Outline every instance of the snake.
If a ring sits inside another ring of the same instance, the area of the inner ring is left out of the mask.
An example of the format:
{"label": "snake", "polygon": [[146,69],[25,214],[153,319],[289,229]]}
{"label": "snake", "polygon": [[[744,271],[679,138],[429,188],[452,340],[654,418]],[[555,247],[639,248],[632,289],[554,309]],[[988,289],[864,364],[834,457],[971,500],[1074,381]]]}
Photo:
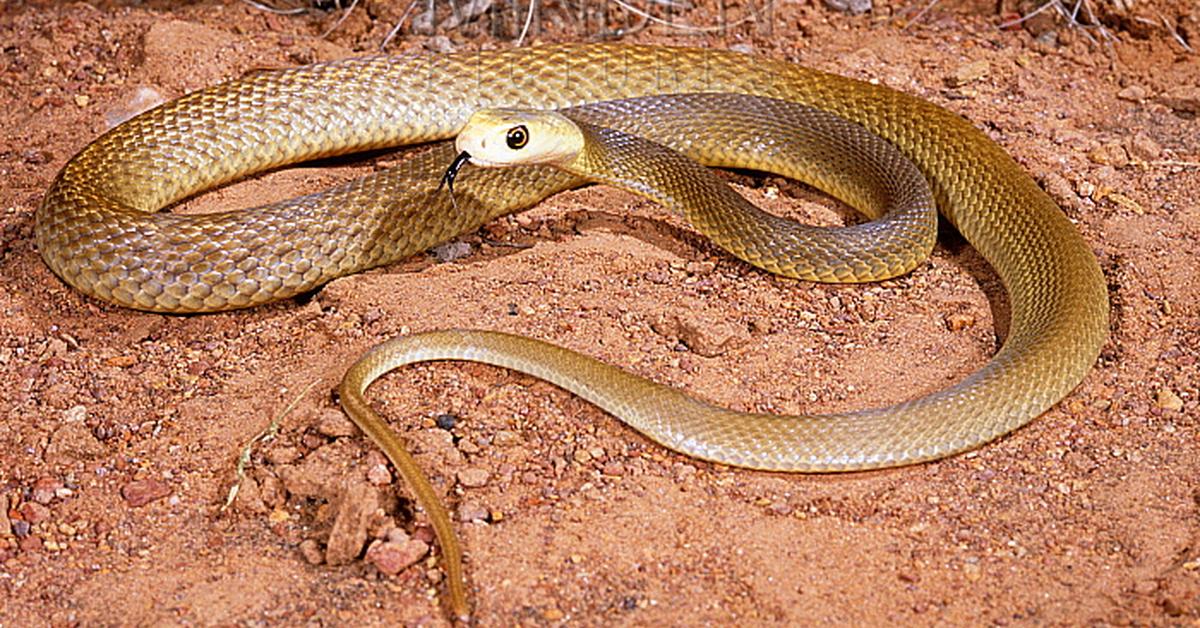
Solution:
{"label": "snake", "polygon": [[[699,458],[765,470],[831,472],[896,466],[937,459],[983,445],[1031,421],[1066,396],[1089,373],[1108,335],[1107,285],[1094,253],[1065,213],[1001,147],[960,115],[898,90],[777,60],[728,51],[615,43],[585,43],[427,56],[378,56],[257,72],[182,96],[116,126],[85,147],[62,168],[35,213],[35,241],[45,262],[58,277],[87,295],[129,308],[172,313],[220,311],[253,306],[313,291],[327,281],[414,254],[588,179],[556,164],[528,164],[510,168],[463,168],[453,198],[437,185],[458,150],[445,142],[385,173],[376,173],[323,192],[253,208],[198,214],[159,211],[215,186],[294,163],[355,152],[455,138],[475,112],[492,109],[559,110],[590,107],[679,94],[736,94],[805,107],[844,119],[893,145],[926,178],[937,210],[994,269],[1008,295],[1011,321],[1002,345],[986,364],[949,387],[889,406],[827,415],[784,416],[730,411],[544,341],[487,331],[437,331],[400,337],[370,350],[346,372],[338,391],[346,411],[391,458],[432,518],[445,559],[451,611],[460,618],[469,612],[459,550],[443,507],[421,496],[436,496],[396,437],[366,402],[362,391],[385,371],[413,361],[450,359],[479,361],[524,371],[577,393],[671,449]],[[719,245],[771,272],[798,265],[757,243],[746,220],[713,219]],[[631,110],[611,114],[602,126],[637,135]],[[870,280],[824,266],[817,254],[813,279]],[[677,179],[666,179],[667,195],[688,200],[699,189]],[[731,165],[720,155],[671,147],[707,165]],[[719,135],[723,129],[709,126],[690,136]],[[903,267],[888,257],[868,266]]]}

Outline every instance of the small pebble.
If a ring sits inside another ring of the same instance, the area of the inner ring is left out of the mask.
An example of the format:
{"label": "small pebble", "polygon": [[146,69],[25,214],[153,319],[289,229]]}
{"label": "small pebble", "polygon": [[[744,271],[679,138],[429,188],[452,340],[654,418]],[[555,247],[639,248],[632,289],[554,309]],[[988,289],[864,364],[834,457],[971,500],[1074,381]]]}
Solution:
{"label": "small pebble", "polygon": [[392,476],[388,467],[384,464],[374,464],[367,470],[367,478],[370,483],[376,486],[385,486],[392,483]]}
{"label": "small pebble", "polygon": [[486,486],[490,478],[490,474],[487,470],[476,468],[466,468],[457,473],[458,480],[461,485],[468,488],[477,488]]}
{"label": "small pebble", "polygon": [[134,480],[121,487],[122,497],[133,507],[140,507],[168,496],[171,492],[170,486],[163,482],[155,479]]}
{"label": "small pebble", "polygon": [[368,537],[368,528],[374,513],[382,509],[380,490],[363,482],[353,482],[340,487],[333,524],[326,543],[325,561],[331,565],[345,565],[357,560]]}
{"label": "small pebble", "polygon": [[386,531],[385,540],[392,543],[399,544],[405,544],[411,537],[407,532],[401,528],[393,526]]}
{"label": "small pebble", "polygon": [[472,248],[470,244],[462,241],[454,241],[434,247],[431,251],[439,263],[445,263],[453,261],[467,256],[471,254]]}
{"label": "small pebble", "polygon": [[1185,85],[1176,87],[1159,96],[1157,100],[1178,113],[1184,113],[1195,114],[1200,113],[1200,86],[1189,86]]}
{"label": "small pebble", "polygon": [[1156,402],[1157,406],[1165,410],[1172,411],[1182,411],[1184,402],[1178,395],[1168,388],[1162,388],[1157,391],[1156,398]]}
{"label": "small pebble", "polygon": [[47,507],[37,502],[26,502],[20,507],[19,512],[24,520],[30,524],[34,525],[49,519],[51,513]]}
{"label": "small pebble", "polygon": [[750,334],[744,325],[726,321],[710,321],[690,313],[686,314],[661,316],[651,327],[654,331],[667,338],[677,338],[689,349],[698,355],[706,357],[715,357],[747,344],[750,339]]}
{"label": "small pebble", "polygon": [[870,11],[873,7],[873,0],[824,0],[825,5],[836,11],[853,15],[858,15]]}
{"label": "small pebble", "polygon": [[459,505],[458,512],[460,522],[487,521],[489,514],[487,509],[479,503],[473,502],[465,502]]}
{"label": "small pebble", "polygon": [[986,60],[979,60],[961,65],[955,69],[951,75],[946,78],[946,83],[951,87],[959,87],[979,80],[987,76],[990,71],[990,63]]}
{"label": "small pebble", "polygon": [[445,413],[435,416],[435,423],[438,428],[449,431],[454,428],[457,423],[460,419],[457,415],[449,413]]}
{"label": "small pebble", "polygon": [[945,316],[944,320],[946,328],[950,331],[956,332],[973,326],[976,322],[975,317],[968,314],[960,313],[953,313]]}
{"label": "small pebble", "polygon": [[0,494],[0,537],[7,536],[13,534],[12,523],[8,514],[9,504],[7,495]]}
{"label": "small pebble", "polygon": [[794,508],[789,504],[782,501],[770,503],[769,510],[775,514],[785,516],[792,514]]}
{"label": "small pebble", "polygon": [[324,561],[324,556],[319,544],[316,540],[310,539],[306,539],[299,544],[299,549],[305,561],[312,565],[321,565]]}
{"label": "small pebble", "polygon": [[404,543],[400,544],[389,542],[377,542],[371,545],[366,554],[366,560],[375,566],[380,572],[390,576],[395,575],[424,558],[428,554],[429,546],[424,542],[413,538]]}
{"label": "small pebble", "polygon": [[969,582],[978,582],[982,577],[981,569],[978,564],[972,563],[963,564],[963,572]]}
{"label": "small pebble", "polygon": [[1160,145],[1152,139],[1143,133],[1138,132],[1130,141],[1126,151],[1133,157],[1145,161],[1150,161],[1158,159],[1162,153],[1162,149]]}
{"label": "small pebble", "polygon": [[1102,165],[1110,165],[1116,168],[1123,168],[1129,164],[1129,156],[1124,147],[1118,143],[1112,142],[1096,148],[1089,152],[1088,157],[1092,162]]}
{"label": "small pebble", "polygon": [[265,453],[265,457],[267,461],[274,465],[284,465],[292,463],[296,461],[301,457],[301,453],[297,447],[284,445],[268,448]]}
{"label": "small pebble", "polygon": [[495,446],[506,447],[517,445],[521,443],[521,437],[514,432],[507,430],[498,430],[494,436],[492,441]]}
{"label": "small pebble", "polygon": [[133,355],[123,355],[119,356],[114,356],[106,359],[104,364],[111,366],[122,368],[131,367],[137,363],[137,358]]}
{"label": "small pebble", "polygon": [[1144,100],[1147,95],[1146,91],[1143,87],[1136,85],[1131,85],[1120,90],[1117,94],[1117,98],[1128,101],[1137,102]]}
{"label": "small pebble", "polygon": [[350,437],[357,437],[361,432],[351,419],[339,410],[328,408],[322,411],[315,426],[317,432],[329,438]]}
{"label": "small pebble", "polygon": [[1133,589],[1134,592],[1141,595],[1148,595],[1154,592],[1158,589],[1158,583],[1156,580],[1147,578],[1135,582]]}
{"label": "small pebble", "polygon": [[32,487],[31,497],[34,501],[44,505],[49,503],[54,500],[57,495],[58,490],[63,488],[62,482],[55,478],[49,477],[44,477],[37,480]]}

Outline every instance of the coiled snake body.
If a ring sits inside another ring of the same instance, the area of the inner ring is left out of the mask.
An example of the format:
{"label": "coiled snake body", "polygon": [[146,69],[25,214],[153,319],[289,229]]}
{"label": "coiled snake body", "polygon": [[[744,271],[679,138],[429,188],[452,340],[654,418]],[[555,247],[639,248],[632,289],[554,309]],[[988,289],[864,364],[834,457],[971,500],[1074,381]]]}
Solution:
{"label": "coiled snake body", "polygon": [[[517,368],[549,379],[595,402],[671,448],[712,460],[775,470],[835,471],[897,465],[945,456],[986,442],[1031,420],[1067,394],[1088,372],[1106,338],[1108,309],[1105,283],[1092,252],[1060,209],[1004,151],[959,116],[897,91],[784,63],[715,50],[674,49],[618,44],[588,44],[433,57],[377,57],[259,73],[185,96],[122,124],[92,143],[64,167],[37,212],[36,241],[53,272],[87,294],[129,307],[166,312],[211,311],[245,307],[306,292],[333,278],[410,255],[580,182],[576,175],[541,165],[508,172],[465,169],[457,210],[436,187],[437,177],[454,155],[449,147],[435,149],[393,172],[366,177],[333,190],[256,209],[195,216],[153,212],[206,188],[281,165],[354,151],[451,138],[479,107],[559,108],[663,94],[722,92],[782,100],[838,115],[893,143],[927,177],[939,210],[993,266],[1010,294],[1011,326],[1001,350],[983,367],[951,388],[893,406],[834,416],[799,417],[755,416],[717,408],[563,349],[515,337],[484,332],[420,334],[377,349],[350,370],[340,392],[359,422],[379,421],[361,398],[362,389],[387,368],[409,361],[452,358],[478,360]],[[398,444],[367,428],[394,459]],[[462,597],[460,574],[450,574],[452,594]],[[620,129],[619,111],[604,122]],[[703,149],[688,156],[706,161]]]}

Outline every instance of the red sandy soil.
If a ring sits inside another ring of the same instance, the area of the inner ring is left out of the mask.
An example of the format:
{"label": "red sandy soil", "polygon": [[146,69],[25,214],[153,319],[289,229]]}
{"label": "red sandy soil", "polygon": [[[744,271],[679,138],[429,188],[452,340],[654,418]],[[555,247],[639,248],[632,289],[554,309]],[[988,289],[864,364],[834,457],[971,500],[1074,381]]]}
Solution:
{"label": "red sandy soil", "polygon": [[[442,264],[431,254],[334,282],[310,297],[246,311],[186,317],[133,312],[82,297],[44,267],[32,239],[35,207],[60,166],[145,93],[167,98],[249,71],[374,52],[406,3],[364,2],[325,39],[338,14],[273,15],[238,2],[125,6],[9,2],[0,11],[0,257],[0,625],[444,623],[437,549],[422,557],[430,530],[375,448],[342,417],[331,392],[345,369],[364,349],[402,332],[451,327],[492,328],[550,340],[735,408],[781,412],[841,410],[892,403],[944,387],[984,363],[1006,326],[1004,291],[972,248],[948,232],[929,263],[903,279],[868,286],[823,286],[774,278],[731,259],[676,218],[631,195],[602,187],[568,193],[460,239],[470,253]],[[597,409],[543,382],[476,364],[425,365],[389,375],[370,394],[408,439],[459,517],[478,617],[483,624],[919,623],[1195,625],[1200,617],[1200,449],[1197,419],[1200,269],[1200,55],[1184,50],[1173,33],[1200,47],[1200,11],[1191,0],[1139,2],[1128,16],[1108,19],[1111,38],[1057,24],[1001,31],[991,1],[951,7],[878,3],[873,13],[849,17],[801,0],[775,4],[770,30],[746,24],[700,37],[656,26],[631,36],[638,41],[734,47],[888,85],[930,99],[975,121],[1022,163],[1074,219],[1102,263],[1114,308],[1111,338],[1094,370],[1074,393],[1031,425],[976,452],[910,468],[832,476],[764,474],[698,462],[659,448]],[[196,208],[236,207],[323,188],[401,157],[387,156],[275,172],[200,197]],[[766,208],[821,222],[841,222],[848,212],[785,180],[738,173],[729,181]],[[492,33],[479,24],[396,38],[388,52],[512,46],[512,19]],[[274,439],[255,445],[234,507],[221,512],[243,448],[294,400]],[[580,26],[547,4],[534,42],[580,38]],[[711,5],[686,14],[691,24],[713,24]],[[457,417],[451,432],[435,424],[446,413]]]}

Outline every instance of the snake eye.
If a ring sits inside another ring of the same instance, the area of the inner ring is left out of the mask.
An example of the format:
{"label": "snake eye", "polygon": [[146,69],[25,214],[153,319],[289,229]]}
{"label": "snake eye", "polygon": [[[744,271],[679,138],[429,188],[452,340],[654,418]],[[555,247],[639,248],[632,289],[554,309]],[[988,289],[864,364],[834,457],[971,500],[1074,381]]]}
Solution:
{"label": "snake eye", "polygon": [[518,125],[507,130],[506,141],[507,145],[510,149],[517,150],[522,148],[528,143],[528,131],[525,125]]}

